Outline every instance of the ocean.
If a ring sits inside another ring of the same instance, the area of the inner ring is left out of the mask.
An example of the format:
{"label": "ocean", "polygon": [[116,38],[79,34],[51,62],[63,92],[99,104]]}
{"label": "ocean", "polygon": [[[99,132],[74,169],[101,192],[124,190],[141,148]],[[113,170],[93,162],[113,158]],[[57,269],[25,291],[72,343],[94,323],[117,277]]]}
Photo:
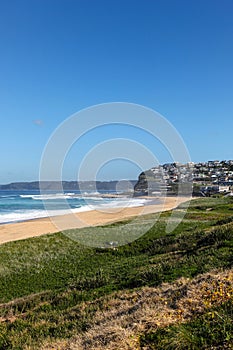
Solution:
{"label": "ocean", "polygon": [[45,194],[42,194],[38,191],[17,191],[10,190],[6,191],[0,191],[0,224],[3,224],[17,222],[46,217],[54,215],[60,215],[72,212],[78,212],[92,210],[100,208],[130,207],[134,207],[144,205],[150,202],[149,200],[138,198],[129,198],[121,196],[117,198],[111,198],[111,195],[108,191],[109,197],[101,197],[101,195],[106,195],[106,192],[98,193],[86,192],[81,194],[80,191],[59,193],[55,192],[49,192]]}

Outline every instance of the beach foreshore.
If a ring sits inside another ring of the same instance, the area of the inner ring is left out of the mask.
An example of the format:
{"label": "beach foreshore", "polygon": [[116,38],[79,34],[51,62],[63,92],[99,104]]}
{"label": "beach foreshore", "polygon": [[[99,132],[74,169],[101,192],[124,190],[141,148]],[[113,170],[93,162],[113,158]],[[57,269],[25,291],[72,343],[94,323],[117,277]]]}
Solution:
{"label": "beach foreshore", "polygon": [[48,217],[21,222],[8,224],[4,224],[0,226],[0,244],[12,241],[20,240],[41,235],[63,231],[68,229],[81,228],[91,226],[95,226],[104,225],[141,215],[151,214],[174,209],[180,204],[190,200],[190,198],[184,197],[167,197],[163,198],[159,197],[161,203],[135,207],[113,208],[87,211],[74,213],[52,217]]}

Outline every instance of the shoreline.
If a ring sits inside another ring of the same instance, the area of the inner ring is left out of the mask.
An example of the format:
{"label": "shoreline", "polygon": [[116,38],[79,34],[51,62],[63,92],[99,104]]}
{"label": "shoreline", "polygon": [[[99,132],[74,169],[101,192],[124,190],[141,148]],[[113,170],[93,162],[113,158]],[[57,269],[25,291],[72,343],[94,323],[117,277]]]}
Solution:
{"label": "shoreline", "polygon": [[190,200],[192,198],[182,197],[166,197],[164,198],[160,197],[161,203],[155,204],[152,203],[148,205],[143,206],[119,208],[109,208],[98,210],[94,210],[84,211],[62,215],[51,217],[37,218],[25,221],[4,224],[0,225],[0,244],[3,244],[12,241],[20,240],[63,231],[65,230],[85,227],[105,225],[142,215],[157,213],[174,209],[180,204]]}
{"label": "shoreline", "polygon": [[[70,208],[69,210],[65,209],[60,211],[64,213],[60,214],[56,214],[50,215],[43,214],[43,216],[39,216],[35,217],[20,219],[12,221],[2,222],[0,222],[0,228],[1,226],[2,225],[8,225],[22,223],[26,222],[30,222],[34,220],[46,219],[46,218],[58,216],[63,216],[71,214],[78,214],[83,212],[87,212],[94,211],[99,209],[101,212],[101,204],[99,208],[98,209],[97,205],[89,205],[87,204],[76,209],[74,208]],[[133,208],[138,207],[147,206],[156,204],[160,204],[161,198],[162,197],[151,197],[145,196],[135,197],[125,196],[117,194],[112,195],[110,194],[103,194],[105,195],[99,194],[101,195],[96,196],[96,198],[121,199],[135,199],[144,200],[148,203],[144,204],[141,204],[129,206]],[[118,209],[121,207],[119,206],[114,206],[112,207],[107,207],[108,209],[113,208]],[[96,207],[95,209],[92,209],[91,206]],[[46,213],[47,213],[46,209],[42,211]],[[66,211],[68,212],[63,212]]]}

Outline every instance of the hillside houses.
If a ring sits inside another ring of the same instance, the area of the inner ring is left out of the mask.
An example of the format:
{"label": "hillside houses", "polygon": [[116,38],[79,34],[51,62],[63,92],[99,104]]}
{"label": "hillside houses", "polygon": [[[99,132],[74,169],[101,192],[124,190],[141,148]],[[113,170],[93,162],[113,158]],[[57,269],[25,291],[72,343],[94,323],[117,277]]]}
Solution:
{"label": "hillside houses", "polygon": [[196,193],[207,195],[215,193],[227,193],[233,190],[233,160],[223,161],[216,160],[204,162],[196,163],[191,162],[186,164],[176,163],[168,163],[154,167],[140,174],[138,182],[135,187],[135,191],[142,194],[157,192],[161,189],[165,190],[168,192],[176,192],[179,184],[179,188],[182,186],[187,188],[187,184],[192,183]]}

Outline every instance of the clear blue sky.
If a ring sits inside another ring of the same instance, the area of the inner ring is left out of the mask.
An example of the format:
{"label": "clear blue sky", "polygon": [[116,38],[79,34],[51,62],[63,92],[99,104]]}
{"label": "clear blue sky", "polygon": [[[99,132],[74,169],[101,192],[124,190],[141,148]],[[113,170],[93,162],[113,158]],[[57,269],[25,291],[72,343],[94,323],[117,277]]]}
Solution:
{"label": "clear blue sky", "polygon": [[[211,159],[233,159],[232,129],[233,125],[233,0],[70,0],[1,0],[0,5],[0,77],[1,159],[0,183],[37,180],[40,160],[43,149],[49,137],[56,127],[73,113],[95,104],[117,101],[137,103],[156,110],[168,119],[180,133],[188,148],[193,161],[203,161]],[[108,179],[126,177],[135,179],[139,173],[135,165],[129,166],[126,174],[122,169],[126,168],[126,163],[121,166],[109,167],[100,177]],[[81,159],[77,147],[68,162],[78,163]],[[74,169],[70,166],[65,173],[67,179],[74,178]],[[157,156],[161,162],[170,161],[162,151]],[[104,140],[104,136],[91,135],[91,140]],[[146,135],[142,135],[143,142],[152,144]],[[108,138],[113,137],[114,131],[109,129]],[[118,136],[126,136],[126,130],[121,131]]]}

